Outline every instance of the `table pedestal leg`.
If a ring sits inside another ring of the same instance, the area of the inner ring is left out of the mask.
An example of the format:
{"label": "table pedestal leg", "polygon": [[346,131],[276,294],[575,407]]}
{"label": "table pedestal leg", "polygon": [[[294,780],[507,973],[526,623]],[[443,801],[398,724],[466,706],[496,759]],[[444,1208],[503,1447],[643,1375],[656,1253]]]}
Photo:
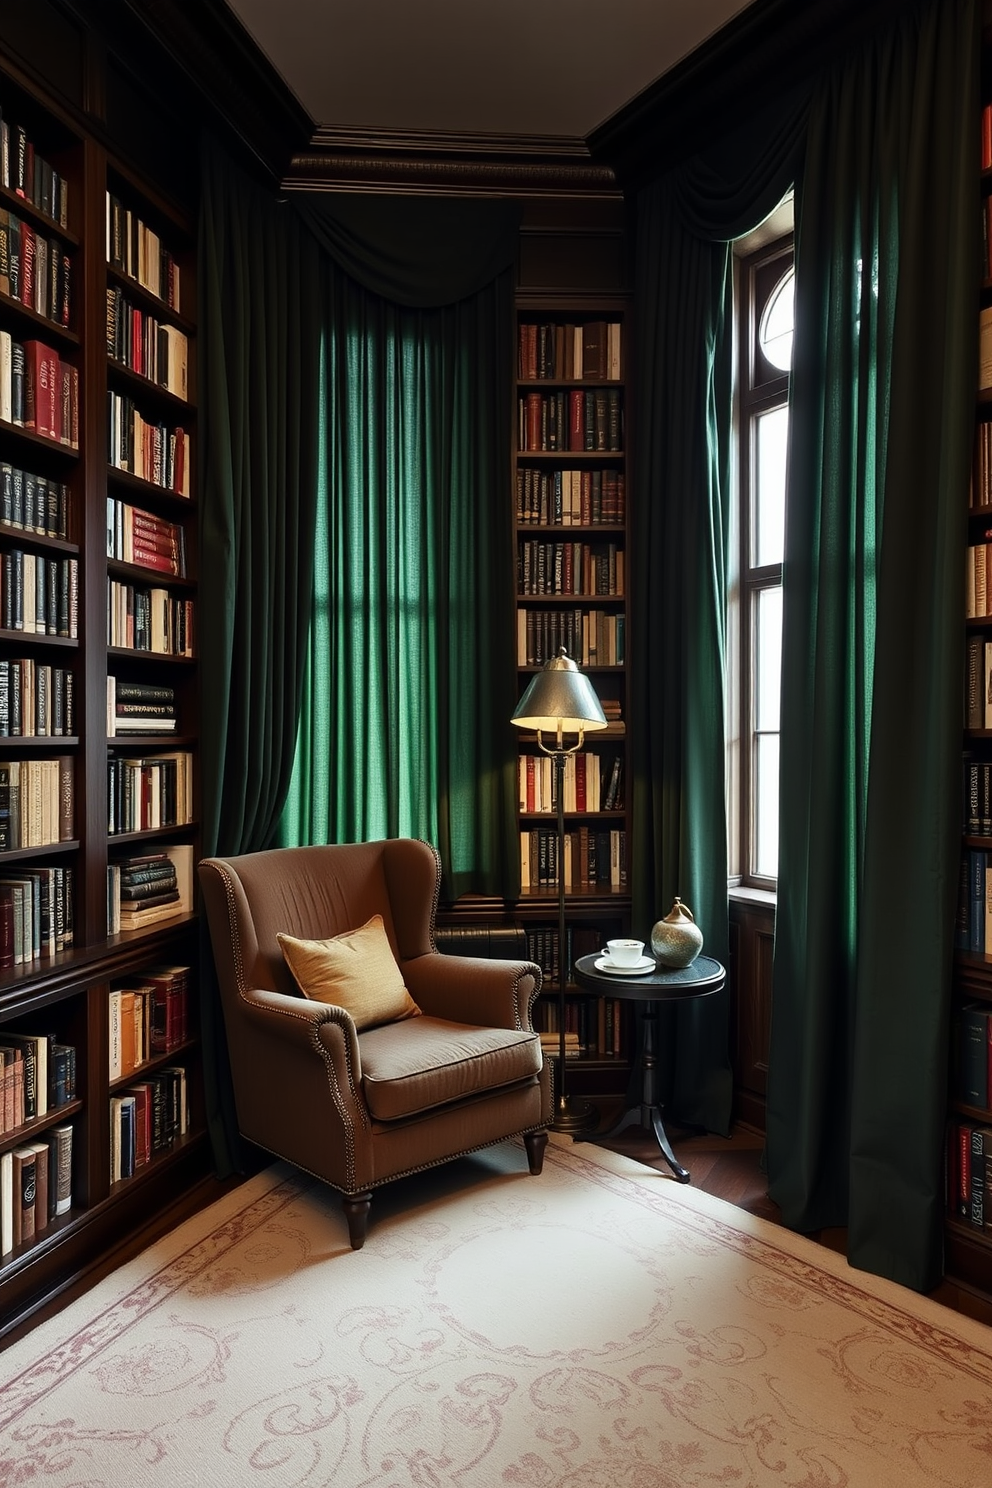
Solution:
{"label": "table pedestal leg", "polygon": [[663,1124],[661,1107],[658,1101],[657,1038],[658,1006],[656,1002],[648,1001],[643,1004],[643,1023],[640,1067],[641,1073],[641,1103],[629,1108],[607,1132],[597,1134],[596,1140],[614,1137],[629,1126],[640,1125],[653,1132],[663,1155],[677,1180],[683,1183],[690,1182],[690,1173],[677,1161]]}

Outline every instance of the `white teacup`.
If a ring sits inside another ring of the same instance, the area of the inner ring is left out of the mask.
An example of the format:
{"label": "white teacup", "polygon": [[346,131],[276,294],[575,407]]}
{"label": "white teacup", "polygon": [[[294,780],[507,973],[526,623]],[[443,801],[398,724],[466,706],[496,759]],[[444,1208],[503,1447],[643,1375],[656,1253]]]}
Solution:
{"label": "white teacup", "polygon": [[644,941],[626,938],[620,938],[607,941],[607,952],[614,965],[621,967],[630,967],[637,966],[642,960]]}

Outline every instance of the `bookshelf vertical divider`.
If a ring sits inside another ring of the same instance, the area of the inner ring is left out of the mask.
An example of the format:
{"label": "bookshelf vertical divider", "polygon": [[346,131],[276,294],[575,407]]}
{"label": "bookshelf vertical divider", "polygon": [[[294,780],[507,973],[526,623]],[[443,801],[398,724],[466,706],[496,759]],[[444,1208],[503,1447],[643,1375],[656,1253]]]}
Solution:
{"label": "bookshelf vertical divider", "polygon": [[[199,933],[192,885],[199,840],[197,821],[199,694],[195,639],[197,512],[193,459],[196,417],[195,218],[117,155],[107,138],[0,52],[0,1349],[115,1251],[162,1228],[211,1170],[203,1097],[196,986]],[[127,262],[108,263],[110,196],[118,202]],[[120,342],[109,343],[110,291],[127,309]],[[111,552],[108,497],[128,547]],[[112,631],[108,606],[115,592],[122,630]],[[50,1202],[42,1209],[37,1183],[43,1178]]]}

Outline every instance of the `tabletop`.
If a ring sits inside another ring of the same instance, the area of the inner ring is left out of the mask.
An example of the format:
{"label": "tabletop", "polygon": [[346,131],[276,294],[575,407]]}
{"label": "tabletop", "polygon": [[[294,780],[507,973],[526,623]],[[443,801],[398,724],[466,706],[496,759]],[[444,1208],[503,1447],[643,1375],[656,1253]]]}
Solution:
{"label": "tabletop", "polygon": [[670,1001],[706,995],[720,990],[724,984],[727,971],[717,959],[700,954],[688,967],[672,968],[657,965],[653,971],[625,976],[621,973],[597,970],[595,963],[602,958],[600,952],[579,957],[573,967],[575,980],[580,987],[604,995],[609,994],[625,999],[645,1001]]}

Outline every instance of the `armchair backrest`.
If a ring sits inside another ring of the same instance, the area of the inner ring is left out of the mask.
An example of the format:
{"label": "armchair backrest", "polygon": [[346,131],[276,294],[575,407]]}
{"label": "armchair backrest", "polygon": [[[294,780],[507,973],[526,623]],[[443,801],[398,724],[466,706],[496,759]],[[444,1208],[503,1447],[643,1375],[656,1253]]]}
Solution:
{"label": "armchair backrest", "polygon": [[[279,931],[303,938],[324,939],[363,925],[376,913],[380,914],[399,965],[430,950],[440,882],[440,865],[434,848],[414,839],[390,839],[367,843],[277,849],[225,858],[203,859],[199,873],[213,939],[219,979],[225,1000],[242,985],[290,994],[299,994],[277,942]],[[230,960],[225,942],[230,938]]]}

